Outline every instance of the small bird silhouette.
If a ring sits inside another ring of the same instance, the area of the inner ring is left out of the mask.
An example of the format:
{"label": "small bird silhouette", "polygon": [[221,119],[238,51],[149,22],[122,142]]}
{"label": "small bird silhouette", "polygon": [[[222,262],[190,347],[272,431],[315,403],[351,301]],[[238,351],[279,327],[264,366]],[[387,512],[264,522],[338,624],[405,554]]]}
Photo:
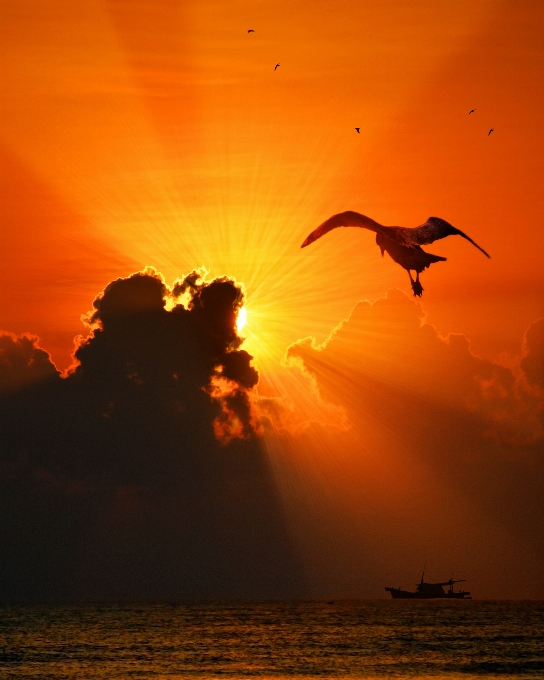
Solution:
{"label": "small bird silhouette", "polygon": [[274,72],[280,65],[280,63],[277,63],[274,68]]}
{"label": "small bird silhouette", "polygon": [[494,130],[494,128],[491,128],[488,133],[488,137]]}
{"label": "small bird silhouette", "polygon": [[356,133],[360,133],[360,129],[361,128],[357,127],[354,129],[358,132]]}
{"label": "small bird silhouette", "polygon": [[252,29],[250,29],[246,32],[251,33],[256,32]]}
{"label": "small bird silhouette", "polygon": [[473,110],[469,111],[469,115],[475,112],[475,109],[471,109]]}
{"label": "small bird silhouette", "polygon": [[[408,272],[414,296],[422,296],[423,288],[419,280],[419,274],[433,263],[446,260],[446,258],[428,253],[422,249],[420,245],[426,245],[450,235],[460,235],[479,249],[489,258],[490,256],[467,235],[444,220],[437,217],[429,217],[425,223],[415,228],[407,228],[396,226],[384,226],[365,216],[353,211],[347,211],[342,213],[334,215],[319,226],[306,238],[301,247],[306,247],[333,229],[340,227],[358,227],[368,229],[376,233],[376,242],[380,249],[383,256],[386,251],[393,260]],[[416,271],[416,280],[412,278],[411,270]]]}

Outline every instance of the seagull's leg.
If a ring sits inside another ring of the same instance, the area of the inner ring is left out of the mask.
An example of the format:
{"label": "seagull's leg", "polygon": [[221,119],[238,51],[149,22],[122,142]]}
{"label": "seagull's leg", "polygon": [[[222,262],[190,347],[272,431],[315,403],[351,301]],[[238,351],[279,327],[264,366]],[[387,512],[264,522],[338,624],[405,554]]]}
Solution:
{"label": "seagull's leg", "polygon": [[414,296],[418,296],[421,297],[423,290],[424,290],[419,280],[419,272],[416,272],[416,280],[412,282],[412,287],[414,294]]}
{"label": "seagull's leg", "polygon": [[411,273],[409,269],[407,269],[409,275],[410,281],[414,296],[420,296],[423,291],[423,289],[419,281],[419,274],[420,273],[416,272],[416,280],[413,279]]}

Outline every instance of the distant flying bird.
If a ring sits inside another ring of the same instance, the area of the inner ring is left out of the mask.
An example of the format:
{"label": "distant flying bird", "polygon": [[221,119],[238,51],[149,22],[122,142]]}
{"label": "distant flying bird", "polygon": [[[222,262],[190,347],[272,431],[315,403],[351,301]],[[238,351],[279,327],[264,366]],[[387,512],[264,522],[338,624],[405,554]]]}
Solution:
{"label": "distant flying bird", "polygon": [[252,29],[250,29],[246,32],[251,33],[256,32]]}
{"label": "distant flying bird", "polygon": [[473,110],[469,111],[469,115],[475,112],[475,109],[471,109]]}
{"label": "distant flying bird", "polygon": [[[368,229],[376,233],[376,242],[380,249],[383,256],[386,251],[395,262],[408,271],[414,296],[421,297],[423,289],[419,279],[419,274],[433,263],[446,260],[446,258],[428,253],[420,247],[451,235],[460,235],[479,249],[489,258],[490,256],[467,235],[444,220],[437,217],[429,217],[425,223],[415,228],[407,228],[396,226],[384,226],[365,216],[353,211],[348,211],[334,215],[324,222],[307,237],[301,247],[304,248],[337,227],[358,227]],[[411,270],[416,271],[416,280],[412,278]]]}
{"label": "distant flying bird", "polygon": [[354,129],[358,132],[356,133],[360,133],[360,129],[361,128],[357,127]]}
{"label": "distant flying bird", "polygon": [[491,128],[488,133],[488,137],[494,130],[494,128]]}
{"label": "distant flying bird", "polygon": [[274,72],[280,65],[280,63],[277,63],[274,68]]}

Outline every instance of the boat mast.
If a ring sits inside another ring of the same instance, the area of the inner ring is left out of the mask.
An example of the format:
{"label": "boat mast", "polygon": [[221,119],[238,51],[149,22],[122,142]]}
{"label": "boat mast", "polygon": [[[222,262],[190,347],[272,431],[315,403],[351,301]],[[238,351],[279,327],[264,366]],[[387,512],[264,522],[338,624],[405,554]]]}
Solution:
{"label": "boat mast", "polygon": [[426,559],[425,562],[424,567],[421,579],[421,586],[424,582],[424,576],[426,568]]}

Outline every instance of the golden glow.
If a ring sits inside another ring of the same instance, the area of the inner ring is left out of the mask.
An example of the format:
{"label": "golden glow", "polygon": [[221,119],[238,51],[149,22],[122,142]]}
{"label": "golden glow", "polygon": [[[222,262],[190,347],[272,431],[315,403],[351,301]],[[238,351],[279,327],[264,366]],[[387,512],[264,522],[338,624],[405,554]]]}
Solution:
{"label": "golden glow", "polygon": [[[266,1],[256,10],[266,28],[248,36],[244,28],[250,4],[231,5],[136,0],[130,4],[96,0],[90,6],[58,0],[37,7],[33,0],[19,0],[7,11],[3,38],[2,135],[7,181],[4,222],[13,226],[3,247],[9,267],[0,270],[2,323],[5,329],[38,332],[60,366],[70,363],[71,338],[81,331],[79,316],[110,279],[154,264],[168,282],[204,264],[213,276],[228,275],[245,284],[257,337],[251,339],[257,360],[270,351],[277,366],[288,344],[310,334],[320,343],[360,298],[377,299],[391,286],[409,290],[407,274],[387,258],[381,259],[372,234],[344,229],[302,251],[299,244],[316,225],[339,210],[357,209],[385,224],[416,226],[435,213],[465,231],[492,253],[492,261],[480,261],[481,253],[451,239],[435,245],[436,252],[450,258],[424,274],[425,304],[447,332],[450,319],[443,298],[457,292],[460,281],[490,296],[522,271],[527,280],[540,276],[539,186],[534,178],[541,174],[535,149],[544,131],[512,124],[542,108],[542,89],[528,84],[541,78],[537,60],[531,58],[539,17],[526,21],[518,59],[523,63],[523,90],[510,67],[499,84],[489,80],[486,71],[511,52],[507,17],[496,2],[418,1],[415,14],[383,2],[345,3],[333,11],[326,2],[309,16],[305,4]],[[504,298],[495,316],[501,332],[483,329],[480,309],[462,289],[455,319],[455,330],[478,330],[483,338],[511,336],[514,344],[534,317],[537,294],[523,302],[523,316],[518,323],[519,298],[510,303],[513,319],[505,315]],[[509,224],[522,222],[532,231],[512,260]],[[502,88],[513,87],[516,96],[505,98]],[[483,63],[477,74],[466,66]],[[472,100],[465,113],[460,102]],[[521,203],[512,187],[521,188]]]}
{"label": "golden glow", "polygon": [[[361,532],[379,545],[381,524],[365,526],[365,516],[387,515],[399,531],[390,545],[400,546],[406,537],[400,518],[419,489],[437,489],[432,472],[417,464],[417,453],[391,434],[390,423],[378,424],[368,416],[372,396],[361,395],[355,412],[352,394],[357,385],[345,379],[343,392],[332,388],[361,365],[361,353],[371,354],[376,385],[416,384],[411,356],[394,372],[379,354],[388,341],[393,354],[415,349],[404,334],[391,343],[392,321],[385,317],[347,341],[323,375],[320,394],[313,379],[283,361],[287,347],[308,335],[320,345],[361,299],[378,300],[392,287],[410,292],[407,273],[378,251],[373,234],[357,229],[339,229],[302,251],[300,245],[309,232],[334,213],[354,209],[388,225],[416,226],[436,214],[470,235],[493,256],[489,261],[461,238],[435,242],[430,252],[449,257],[422,274],[424,311],[441,333],[466,332],[473,349],[485,355],[519,352],[519,342],[528,325],[542,314],[544,211],[539,180],[543,175],[544,126],[530,124],[544,107],[544,88],[540,87],[544,3],[454,0],[385,3],[381,0],[313,4],[276,0],[234,3],[94,0],[90,2],[1,0],[8,8],[0,27],[3,50],[1,157],[5,187],[1,193],[3,265],[0,269],[0,322],[7,331],[37,333],[61,369],[71,364],[72,337],[83,331],[79,317],[110,280],[153,264],[170,283],[201,265],[209,269],[208,279],[226,274],[244,285],[250,312],[240,308],[236,324],[260,374],[258,394],[267,421],[266,441],[288,507],[311,486],[317,508],[324,488],[335,494],[335,512],[344,502],[346,518],[358,517]],[[226,411],[217,426],[227,439],[239,426]],[[424,517],[431,517],[439,503],[429,495]],[[412,555],[428,554],[422,537]],[[410,527],[419,527],[421,519],[414,510]],[[517,224],[523,224],[523,239],[512,233]]]}
{"label": "golden glow", "polygon": [[238,332],[242,331],[246,323],[247,318],[247,314],[245,306],[242,306],[239,310],[237,316],[236,324]]}

